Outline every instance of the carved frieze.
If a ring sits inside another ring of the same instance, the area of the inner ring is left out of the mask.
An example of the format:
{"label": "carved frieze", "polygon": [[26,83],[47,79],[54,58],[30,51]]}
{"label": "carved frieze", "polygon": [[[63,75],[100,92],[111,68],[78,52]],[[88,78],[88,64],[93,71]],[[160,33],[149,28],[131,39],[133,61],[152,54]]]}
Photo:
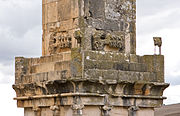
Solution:
{"label": "carved frieze", "polygon": [[115,48],[119,50],[117,51],[123,51],[125,47],[124,39],[124,35],[122,34],[123,35],[118,35],[110,33],[102,32],[97,32],[92,36],[93,40],[93,50],[102,51],[104,51],[106,45],[107,46],[111,48]]}
{"label": "carved frieze", "polygon": [[52,32],[51,36],[50,34],[49,46],[49,50],[50,54],[53,54],[58,52],[62,50],[63,49],[67,48],[71,48],[72,46],[72,38],[69,34],[65,33],[56,32]]}

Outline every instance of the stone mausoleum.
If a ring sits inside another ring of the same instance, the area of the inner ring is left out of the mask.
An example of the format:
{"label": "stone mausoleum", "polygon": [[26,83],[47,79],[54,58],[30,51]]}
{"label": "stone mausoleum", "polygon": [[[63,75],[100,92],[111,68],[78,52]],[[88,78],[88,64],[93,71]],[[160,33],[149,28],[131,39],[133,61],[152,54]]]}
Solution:
{"label": "stone mausoleum", "polygon": [[43,0],[42,5],[42,27],[43,31],[42,42],[42,56],[39,58],[32,58],[16,57],[15,62],[15,83],[13,87],[17,95],[14,99],[17,100],[17,106],[24,109],[24,116],[154,116],[154,108],[161,106],[165,97],[162,96],[165,88],[169,86],[164,81],[164,55],[150,55],[140,56],[136,55],[136,0]]}

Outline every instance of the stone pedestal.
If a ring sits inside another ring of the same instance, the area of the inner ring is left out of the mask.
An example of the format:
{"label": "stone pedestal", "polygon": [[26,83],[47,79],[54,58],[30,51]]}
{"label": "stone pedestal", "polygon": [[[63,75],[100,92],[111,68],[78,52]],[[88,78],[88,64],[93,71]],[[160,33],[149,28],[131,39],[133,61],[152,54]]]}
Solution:
{"label": "stone pedestal", "polygon": [[169,86],[164,81],[164,56],[160,55],[154,55],[140,56],[136,55],[136,40],[135,17],[136,9],[135,0],[59,0],[43,0],[43,55],[39,58],[32,58],[16,57],[15,61],[16,65],[15,78],[15,83],[13,87],[16,92],[17,96],[15,99],[18,107],[24,108],[25,116],[108,116],[154,116],[154,108],[162,105],[164,97],[162,96],[165,88]]}

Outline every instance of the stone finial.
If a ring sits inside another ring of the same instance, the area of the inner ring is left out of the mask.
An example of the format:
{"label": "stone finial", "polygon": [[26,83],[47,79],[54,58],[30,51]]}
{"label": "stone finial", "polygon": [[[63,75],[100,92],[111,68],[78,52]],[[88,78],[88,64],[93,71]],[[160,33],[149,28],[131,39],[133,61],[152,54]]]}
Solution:
{"label": "stone finial", "polygon": [[153,37],[155,49],[154,50],[154,54],[156,54],[156,46],[160,47],[159,48],[159,55],[161,55],[161,50],[162,42],[162,38],[160,37]]}

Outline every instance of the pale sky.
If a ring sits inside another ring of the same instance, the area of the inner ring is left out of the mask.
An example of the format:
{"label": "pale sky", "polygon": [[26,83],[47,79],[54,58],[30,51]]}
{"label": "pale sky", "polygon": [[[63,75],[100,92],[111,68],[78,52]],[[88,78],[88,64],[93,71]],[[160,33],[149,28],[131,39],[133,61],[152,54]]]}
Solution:
{"label": "pale sky", "polygon": [[[1,114],[4,114],[6,116],[23,116],[23,110],[16,107],[16,101],[13,101],[13,97],[15,97],[15,93],[11,86],[14,82],[14,60],[15,56],[36,57],[41,55],[41,40],[42,36],[41,25],[41,0],[0,0],[0,93],[1,91],[0,100],[0,104]],[[153,36],[161,36],[163,40],[162,53],[165,57],[165,78],[166,82],[172,85],[165,91],[164,96],[169,98],[163,103],[167,104],[180,103],[180,55],[178,51],[180,48],[179,41],[180,43],[180,0],[137,0],[137,54],[142,55],[149,54],[153,54],[154,50],[153,41]]]}

